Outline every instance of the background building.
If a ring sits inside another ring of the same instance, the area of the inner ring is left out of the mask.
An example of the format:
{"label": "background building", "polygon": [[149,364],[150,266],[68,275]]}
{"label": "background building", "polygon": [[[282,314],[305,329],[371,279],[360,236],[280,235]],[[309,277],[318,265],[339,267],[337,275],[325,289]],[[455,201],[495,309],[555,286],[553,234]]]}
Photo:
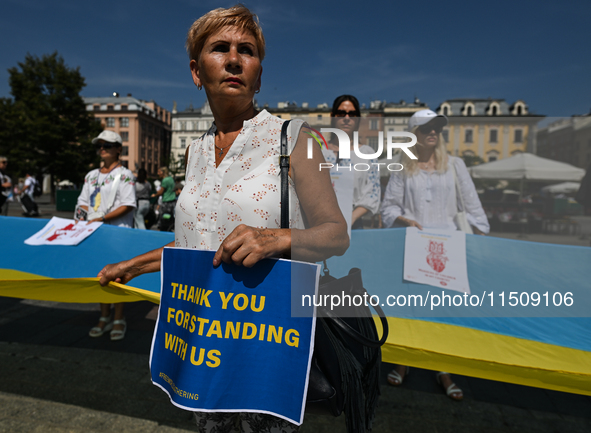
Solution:
{"label": "background building", "polygon": [[[511,104],[502,99],[487,99],[452,99],[443,102],[435,111],[448,117],[449,123],[442,133],[447,143],[447,151],[453,155],[479,157],[486,162],[509,157],[521,152],[536,153],[536,125],[544,116],[530,113],[524,101],[518,100]],[[389,102],[377,100],[361,105],[361,121],[359,125],[359,145],[367,144],[377,151],[379,140],[379,133],[383,132],[385,140],[389,131],[407,131],[409,118],[417,111],[430,108],[416,97],[413,102]],[[213,117],[207,101],[201,108],[196,109],[190,106],[183,111],[177,112],[175,103],[172,114],[172,143],[170,159],[176,166],[181,175],[186,147],[194,140],[207,132],[213,121]],[[306,120],[311,127],[318,130],[331,127],[331,106],[327,103],[318,104],[315,108],[304,102],[300,105],[294,102],[279,102],[276,107],[258,106],[255,100],[255,107],[260,110],[265,109],[274,115],[287,120],[295,118]],[[588,147],[591,155],[591,140]],[[325,137],[330,140],[330,134]]]}
{"label": "background building", "polygon": [[176,174],[184,175],[184,158],[187,146],[194,140],[200,137],[209,130],[214,119],[208,102],[207,100],[201,108],[195,109],[192,105],[179,113],[176,108],[176,103],[173,104],[172,117],[172,134],[170,158],[172,171]]}
{"label": "background building", "polygon": [[536,126],[543,116],[529,113],[528,108],[524,101],[518,100],[512,104],[507,103],[504,99],[453,99],[444,101],[435,111],[448,117],[449,123],[442,133],[448,144],[448,150],[452,155],[463,156],[476,156],[482,158],[486,163],[512,156],[518,153],[527,152],[536,153]]}
{"label": "background building", "polygon": [[537,134],[537,154],[543,157],[568,163],[581,168],[587,168],[591,162],[591,113],[580,116],[573,116],[569,118],[560,118],[540,129]]}
{"label": "background building", "polygon": [[118,133],[122,136],[123,148],[121,158],[122,164],[135,172],[142,167],[146,169],[150,177],[156,177],[159,166],[168,165],[168,159],[170,155],[171,126],[171,113],[159,106],[153,101],[148,102],[134,98],[129,94],[125,97],[120,97],[116,94],[111,97],[90,97],[84,98],[87,111],[93,112],[96,120],[101,122],[104,128]]}

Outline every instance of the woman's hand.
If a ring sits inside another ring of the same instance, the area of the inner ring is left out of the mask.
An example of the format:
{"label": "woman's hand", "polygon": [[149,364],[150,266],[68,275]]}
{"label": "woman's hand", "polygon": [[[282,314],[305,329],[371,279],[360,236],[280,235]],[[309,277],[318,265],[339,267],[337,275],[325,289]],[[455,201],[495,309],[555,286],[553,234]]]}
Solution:
{"label": "woman's hand", "polygon": [[423,230],[423,228],[417,221],[413,220],[401,216],[396,219],[400,222],[408,227],[415,227],[419,229],[419,230]]}
{"label": "woman's hand", "polygon": [[291,245],[291,231],[288,229],[261,229],[248,226],[241,224],[232,231],[221,244],[214,256],[213,265],[218,266],[223,262],[251,267],[259,261],[266,258],[273,257],[279,257],[290,253]]}
{"label": "woman's hand", "polygon": [[102,286],[106,286],[111,281],[124,284],[140,274],[139,270],[133,266],[132,266],[130,261],[124,261],[118,263],[106,265],[98,274],[99,282]]}
{"label": "woman's hand", "polygon": [[[106,286],[111,281],[123,284],[140,275],[147,273],[160,271],[161,261],[163,248],[159,248],[128,260],[113,264],[106,265],[98,274],[99,282],[102,286]],[[165,246],[174,247],[174,241]]]}

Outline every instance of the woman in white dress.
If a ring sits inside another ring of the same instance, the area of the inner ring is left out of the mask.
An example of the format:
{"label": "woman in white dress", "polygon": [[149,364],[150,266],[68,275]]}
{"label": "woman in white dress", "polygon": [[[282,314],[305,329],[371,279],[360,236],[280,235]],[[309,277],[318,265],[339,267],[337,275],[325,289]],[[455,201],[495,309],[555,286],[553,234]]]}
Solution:
{"label": "woman in white dress", "polygon": [[[415,113],[409,120],[409,130],[417,136],[417,144],[414,149],[418,159],[411,159],[404,153],[400,161],[405,170],[392,173],[385,192],[381,210],[383,227],[405,227],[452,229],[458,229],[454,220],[458,212],[458,203],[463,203],[468,221],[476,235],[489,233],[489,224],[473,183],[462,159],[448,155],[441,132],[448,121],[446,117],[429,110],[422,110]],[[436,378],[450,398],[458,401],[463,399],[463,393],[453,382],[449,374],[445,372],[438,372]],[[407,366],[397,365],[388,375],[388,382],[395,386],[400,386],[409,370]],[[457,196],[457,189],[462,196],[461,200]],[[459,188],[456,188],[456,177]]]}
{"label": "woman in white dress", "polygon": [[[104,163],[102,167],[91,171],[86,175],[82,191],[77,202],[77,210],[82,208],[83,212],[76,212],[77,218],[91,222],[98,221],[111,225],[130,228],[133,226],[134,212],[136,201],[134,175],[118,161],[122,150],[122,141],[120,135],[112,131],[106,130],[91,142],[97,147],[97,151]],[[111,318],[111,304],[100,304],[101,316],[97,325],[90,330],[89,335],[93,337],[99,337],[110,330],[110,339],[114,341],[121,340],[125,337],[126,329],[126,322],[124,316],[124,303],[116,303],[114,307],[114,314]]]}
{"label": "woman in white dress", "polygon": [[[362,159],[354,153],[354,132],[359,130],[360,108],[357,98],[351,95],[341,95],[334,100],[331,112],[332,126],[346,133],[350,141],[351,157],[346,159],[339,159],[339,143],[335,135],[328,143],[328,149],[322,151],[327,162],[332,164],[336,167],[338,165],[343,167],[354,166],[358,164],[370,166],[368,170],[354,170],[350,172],[339,170],[343,176],[339,178],[344,182],[348,175],[352,175],[350,186],[352,198],[352,209],[342,209],[343,213],[352,211],[351,224],[352,229],[363,229],[362,218],[365,214],[374,215],[378,212],[380,204],[380,178],[377,163],[377,158],[371,159]],[[375,154],[374,150],[367,145],[359,145],[359,152],[367,154]]]}
{"label": "woman in white dress", "polygon": [[[215,9],[197,20],[189,30],[187,44],[193,81],[199,90],[204,88],[215,120],[208,132],[192,143],[186,152],[186,184],[177,202],[175,226],[175,241],[168,246],[215,250],[213,265],[218,266],[223,262],[251,267],[260,260],[271,257],[288,257],[311,261],[317,261],[344,253],[348,246],[346,223],[338,207],[328,174],[318,169],[324,160],[319,149],[315,148],[311,159],[307,159],[307,142],[305,134],[300,133],[301,122],[291,122],[288,129],[291,156],[289,172],[290,206],[290,229],[280,229],[280,210],[279,141],[283,120],[264,111],[258,112],[253,104],[254,94],[260,89],[265,43],[257,18],[245,6],[239,5],[228,9]],[[265,431],[296,431],[296,426],[270,415],[237,413],[219,414],[199,414],[195,415],[201,431],[219,430],[240,424],[247,432],[251,425],[266,425]],[[127,261],[107,266],[99,273],[101,285],[114,281],[125,283],[142,273],[160,271],[162,247]]]}

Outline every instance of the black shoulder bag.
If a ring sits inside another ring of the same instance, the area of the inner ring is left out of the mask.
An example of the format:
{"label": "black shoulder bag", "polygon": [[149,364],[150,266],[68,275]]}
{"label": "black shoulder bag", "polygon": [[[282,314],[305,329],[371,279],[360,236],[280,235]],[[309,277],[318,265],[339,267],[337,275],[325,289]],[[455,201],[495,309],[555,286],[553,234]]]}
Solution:
{"label": "black shoulder bag", "polygon": [[[345,412],[348,433],[362,433],[371,429],[379,394],[379,381],[381,358],[381,347],[388,337],[388,323],[382,309],[378,306],[374,307],[380,318],[384,334],[379,338],[369,306],[363,305],[357,307],[352,305],[331,310],[325,307],[317,307],[317,317],[314,350],[309,380],[306,408],[306,412],[330,414],[336,417]],[[318,296],[334,294],[340,296],[349,295],[351,300],[356,294],[362,297],[367,293],[363,286],[360,269],[352,268],[348,275],[339,279],[331,276],[324,261],[324,275],[320,277]],[[282,124],[280,165],[281,173],[281,228],[289,228],[289,209],[288,174],[290,165],[287,141],[288,120]]]}

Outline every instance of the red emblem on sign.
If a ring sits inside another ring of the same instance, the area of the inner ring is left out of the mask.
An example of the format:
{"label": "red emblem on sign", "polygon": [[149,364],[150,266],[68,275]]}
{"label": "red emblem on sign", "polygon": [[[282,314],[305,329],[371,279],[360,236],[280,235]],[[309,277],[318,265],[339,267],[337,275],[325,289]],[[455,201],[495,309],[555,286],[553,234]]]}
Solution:
{"label": "red emblem on sign", "polygon": [[429,241],[429,247],[428,249],[429,253],[426,258],[427,262],[432,269],[439,273],[445,269],[445,265],[448,259],[445,255],[445,251],[444,247],[443,242],[439,242]]}
{"label": "red emblem on sign", "polygon": [[53,241],[57,239],[61,236],[67,234],[68,231],[73,231],[75,230],[75,226],[74,224],[70,224],[61,229],[57,229],[54,233],[54,234],[47,238],[47,241]]}

